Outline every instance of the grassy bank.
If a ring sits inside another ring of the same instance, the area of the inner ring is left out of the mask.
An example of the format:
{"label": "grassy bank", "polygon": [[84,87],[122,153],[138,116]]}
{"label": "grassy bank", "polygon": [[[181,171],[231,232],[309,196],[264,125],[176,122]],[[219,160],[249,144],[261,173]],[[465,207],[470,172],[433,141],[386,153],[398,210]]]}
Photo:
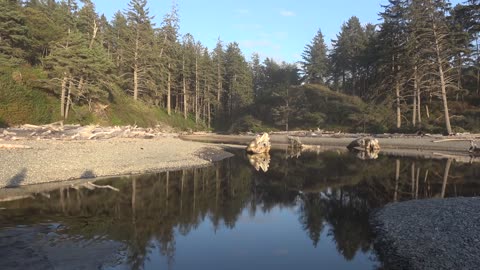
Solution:
{"label": "grassy bank", "polygon": [[[60,109],[59,93],[43,86],[45,85],[46,77],[40,69],[24,67],[16,70],[3,70],[0,80],[0,127],[14,126],[27,123],[32,124],[46,124],[61,120]],[[183,114],[173,112],[170,116],[161,108],[154,106],[150,106],[142,102],[134,100],[119,89],[111,89],[109,99],[91,104],[77,105],[71,107],[68,118],[65,122],[85,125],[90,124],[96,124],[108,126],[117,125],[136,125],[142,127],[149,127],[158,126],[171,127],[177,130],[205,130],[206,126],[202,123],[197,125],[192,117],[184,119]]]}

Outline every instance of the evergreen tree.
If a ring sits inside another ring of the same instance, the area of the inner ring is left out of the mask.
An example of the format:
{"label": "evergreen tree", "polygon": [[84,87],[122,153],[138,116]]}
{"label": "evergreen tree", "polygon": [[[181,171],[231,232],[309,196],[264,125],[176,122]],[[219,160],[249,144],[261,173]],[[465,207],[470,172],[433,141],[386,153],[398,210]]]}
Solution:
{"label": "evergreen tree", "polygon": [[[177,72],[176,68],[179,64],[178,57],[179,59],[179,47],[178,38],[179,24],[178,11],[176,5],[174,4],[170,12],[164,17],[161,28],[158,34],[158,46],[160,50],[158,58],[161,66],[156,69],[162,73],[166,73],[166,106],[168,115],[171,115],[172,100],[173,74]],[[162,75],[160,74],[156,76],[162,77]]]}
{"label": "evergreen tree", "polygon": [[222,107],[221,105],[222,99],[224,92],[224,83],[225,65],[225,61],[224,56],[225,54],[222,42],[219,38],[212,53],[212,60],[215,67],[215,73],[216,75],[214,81],[215,82],[216,96],[215,115],[219,120]]}
{"label": "evergreen tree", "polygon": [[446,15],[449,10],[449,4],[443,0],[413,0],[410,8],[419,13],[418,16],[412,17],[413,22],[416,26],[416,33],[415,37],[418,45],[418,51],[421,53],[420,58],[431,60],[422,68],[425,68],[424,74],[430,74],[430,76],[424,76],[423,79],[427,79],[430,86],[431,93],[438,95],[442,100],[446,133],[451,135],[452,131],[450,121],[450,117],[448,105],[448,91],[451,89],[456,89],[455,79],[449,71],[455,68],[453,61],[455,54],[455,49],[452,45],[452,39],[448,25]]}
{"label": "evergreen tree", "polygon": [[234,42],[228,44],[225,53],[225,66],[226,70],[225,75],[225,88],[226,94],[224,100],[226,116],[230,119],[234,119],[240,115],[242,109],[251,104],[253,100],[252,81],[252,73],[239,47],[238,43]]}
{"label": "evergreen tree", "polygon": [[154,17],[149,15],[149,10],[146,6],[148,2],[145,0],[131,0],[128,5],[128,9],[126,12],[127,24],[128,26],[127,39],[125,51],[126,60],[129,66],[132,78],[131,85],[134,100],[138,99],[139,94],[148,92],[151,78],[149,78],[150,59],[152,58],[153,36],[153,25],[151,21]]}
{"label": "evergreen tree", "polygon": [[381,15],[383,20],[378,38],[380,50],[380,64],[382,68],[380,71],[383,79],[380,85],[380,93],[389,103],[393,98],[395,106],[396,116],[396,127],[401,129],[402,123],[402,112],[401,112],[403,92],[403,88],[407,80],[404,75],[407,68],[406,65],[407,57],[406,53],[408,36],[407,29],[406,11],[407,5],[406,1],[402,0],[389,0],[389,4],[384,6],[385,10]]}
{"label": "evergreen tree", "polygon": [[0,0],[0,65],[5,66],[13,66],[23,62],[26,56],[30,41],[28,35],[28,29],[27,29],[25,17],[22,13],[20,7],[20,1],[12,0]]}
{"label": "evergreen tree", "polygon": [[327,75],[327,47],[324,41],[324,37],[320,29],[317,33],[311,43],[306,46],[302,55],[303,61],[301,62],[304,74],[304,81],[308,83],[325,83]]}

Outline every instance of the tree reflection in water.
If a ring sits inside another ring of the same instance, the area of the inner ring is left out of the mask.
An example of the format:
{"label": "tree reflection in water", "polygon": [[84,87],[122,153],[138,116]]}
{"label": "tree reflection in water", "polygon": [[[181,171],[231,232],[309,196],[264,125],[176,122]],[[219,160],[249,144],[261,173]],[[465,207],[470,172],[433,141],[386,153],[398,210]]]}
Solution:
{"label": "tree reflection in water", "polygon": [[141,268],[152,252],[158,249],[170,266],[175,263],[176,235],[188,235],[208,219],[215,231],[223,227],[233,229],[244,211],[248,211],[252,217],[260,213],[267,213],[275,207],[296,209],[298,220],[315,248],[322,241],[321,236],[327,230],[326,234],[334,240],[337,250],[347,260],[353,259],[358,252],[366,252],[372,249],[372,239],[368,222],[369,212],[389,202],[413,199],[450,196],[474,196],[480,194],[480,169],[478,165],[458,164],[449,160],[421,160],[381,156],[376,160],[360,160],[354,154],[333,152],[315,153],[304,153],[297,158],[287,157],[280,151],[272,151],[270,165],[266,173],[252,168],[246,156],[239,151],[235,157],[209,167],[140,176],[99,180],[95,185],[109,185],[118,190],[77,188],[68,187],[50,192],[48,197],[37,195],[32,198],[3,203],[0,206],[8,209],[0,212],[1,225],[33,224],[55,221],[66,225],[68,234],[87,237],[104,236],[109,239],[125,242],[128,246],[128,264],[135,269]]}

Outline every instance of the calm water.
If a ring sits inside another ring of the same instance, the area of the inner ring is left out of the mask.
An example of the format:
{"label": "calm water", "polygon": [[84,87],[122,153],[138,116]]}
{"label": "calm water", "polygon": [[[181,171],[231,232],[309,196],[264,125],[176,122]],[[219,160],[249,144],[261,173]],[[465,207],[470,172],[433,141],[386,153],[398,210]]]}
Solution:
{"label": "calm water", "polygon": [[[67,187],[45,194],[36,194],[28,198],[0,204],[0,260],[16,256],[21,260],[23,256],[37,259],[32,269],[44,264],[60,267],[76,267],[110,269],[346,269],[377,269],[382,267],[373,248],[368,216],[372,210],[389,202],[447,196],[476,196],[480,194],[480,165],[459,163],[446,160],[425,160],[381,156],[375,160],[361,160],[353,154],[332,152],[310,153],[294,156],[282,151],[273,151],[270,157],[248,157],[240,150],[235,156],[211,167],[133,177],[108,179],[95,182],[96,187],[88,184]],[[3,263],[3,268],[20,266],[10,259]],[[12,245],[14,250],[29,249],[34,251],[12,253]],[[261,171],[269,160],[268,172]]]}

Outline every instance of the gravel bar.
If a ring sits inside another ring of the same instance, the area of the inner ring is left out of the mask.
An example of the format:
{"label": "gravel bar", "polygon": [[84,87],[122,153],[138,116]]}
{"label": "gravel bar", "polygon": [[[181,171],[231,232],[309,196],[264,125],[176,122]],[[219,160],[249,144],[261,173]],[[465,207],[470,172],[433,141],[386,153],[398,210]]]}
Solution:
{"label": "gravel bar", "polygon": [[8,142],[13,144],[31,147],[30,149],[0,149],[0,188],[11,187],[59,181],[145,173],[159,171],[173,170],[182,168],[206,166],[217,160],[227,157],[231,155],[219,147],[202,143],[184,141],[174,137],[160,137],[151,139],[130,139],[118,138],[102,140],[81,140],[77,141],[45,140],[31,140]]}
{"label": "gravel bar", "polygon": [[375,248],[378,252],[387,269],[460,269],[464,270],[471,269],[480,269],[480,198],[450,198],[446,199],[439,199],[417,200],[390,204],[372,214],[371,219],[372,226],[376,235]]}

